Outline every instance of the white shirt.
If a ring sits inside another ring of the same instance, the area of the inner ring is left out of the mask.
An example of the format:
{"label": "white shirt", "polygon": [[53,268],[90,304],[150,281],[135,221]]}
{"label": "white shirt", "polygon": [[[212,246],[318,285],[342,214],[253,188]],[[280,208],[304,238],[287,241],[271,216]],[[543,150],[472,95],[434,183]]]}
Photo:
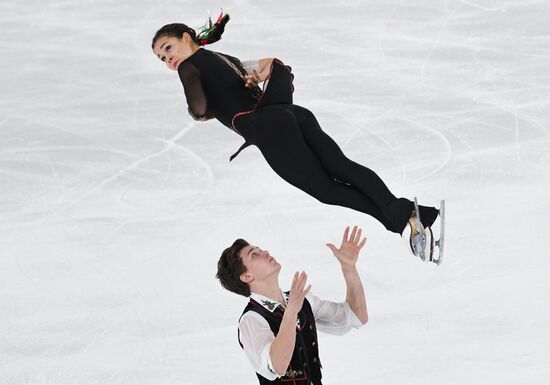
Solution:
{"label": "white shirt", "polygon": [[[256,372],[270,381],[276,380],[279,376],[274,370],[270,357],[270,349],[275,337],[267,321],[261,315],[254,311],[248,311],[241,317],[238,328],[239,328],[240,341],[247,357]],[[353,328],[358,328],[363,325],[352,310],[347,302],[335,302],[322,300],[310,292],[306,297],[311,306],[316,323],[317,330],[330,334],[337,335],[341,335]],[[282,305],[276,301],[253,292],[250,297],[270,311],[274,311],[277,305]],[[283,298],[287,301],[287,297],[283,292]]]}

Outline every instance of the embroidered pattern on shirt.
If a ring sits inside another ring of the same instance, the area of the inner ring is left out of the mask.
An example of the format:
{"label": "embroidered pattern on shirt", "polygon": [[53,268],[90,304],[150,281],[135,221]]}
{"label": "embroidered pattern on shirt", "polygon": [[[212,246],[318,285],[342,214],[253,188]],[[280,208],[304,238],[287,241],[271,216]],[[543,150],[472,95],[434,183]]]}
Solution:
{"label": "embroidered pattern on shirt", "polygon": [[277,303],[269,301],[270,300],[261,300],[262,304],[266,307],[271,311],[273,311],[278,305]]}

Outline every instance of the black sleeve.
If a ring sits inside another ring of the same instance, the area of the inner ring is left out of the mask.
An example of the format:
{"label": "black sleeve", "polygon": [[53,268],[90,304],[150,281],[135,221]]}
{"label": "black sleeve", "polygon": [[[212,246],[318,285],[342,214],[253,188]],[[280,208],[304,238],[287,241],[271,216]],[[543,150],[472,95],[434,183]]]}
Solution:
{"label": "black sleeve", "polygon": [[201,79],[200,72],[194,65],[188,62],[184,62],[179,66],[178,71],[180,79],[183,85],[187,101],[189,114],[196,120],[203,120],[207,119],[207,101]]}

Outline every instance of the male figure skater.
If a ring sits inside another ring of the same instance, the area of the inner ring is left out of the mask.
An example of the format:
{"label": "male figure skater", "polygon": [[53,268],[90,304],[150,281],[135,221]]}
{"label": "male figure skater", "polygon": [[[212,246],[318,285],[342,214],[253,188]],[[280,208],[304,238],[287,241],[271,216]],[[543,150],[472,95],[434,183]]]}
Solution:
{"label": "male figure skater", "polygon": [[347,226],[339,249],[333,244],[327,244],[340,264],[347,288],[346,300],[340,303],[323,300],[309,293],[311,285],[306,286],[307,276],[305,272],[295,272],[290,292],[282,292],[279,285],[278,278],[281,266],[270,253],[241,239],[237,239],[231,246],[224,250],[218,262],[217,278],[226,289],[251,298],[239,321],[238,332],[238,341],[256,372],[260,384],[276,384],[291,383],[295,385],[320,385],[322,376],[317,335],[317,329],[332,334],[341,335],[353,328],[358,328],[369,321],[364,291],[360,277],[356,268],[359,252],[366,243],[366,238],[361,239],[362,230],[354,226],[352,232]]}

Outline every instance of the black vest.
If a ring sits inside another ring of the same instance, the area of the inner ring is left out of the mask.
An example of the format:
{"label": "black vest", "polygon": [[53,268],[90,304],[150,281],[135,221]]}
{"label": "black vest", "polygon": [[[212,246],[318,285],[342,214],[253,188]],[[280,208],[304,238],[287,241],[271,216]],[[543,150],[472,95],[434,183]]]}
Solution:
{"label": "black vest", "polygon": [[[267,379],[256,373],[259,380],[260,385],[269,384],[279,384],[308,385],[310,384],[321,385],[321,365],[318,353],[318,342],[315,321],[310,304],[305,298],[304,303],[298,315],[300,323],[300,328],[296,327],[296,341],[293,354],[289,366],[285,375],[273,381]],[[277,336],[283,316],[283,311],[277,309],[271,312],[252,299],[251,298],[242,315],[249,311],[253,311],[261,315],[268,323],[275,336]],[[243,347],[240,341],[239,335],[239,344]]]}

